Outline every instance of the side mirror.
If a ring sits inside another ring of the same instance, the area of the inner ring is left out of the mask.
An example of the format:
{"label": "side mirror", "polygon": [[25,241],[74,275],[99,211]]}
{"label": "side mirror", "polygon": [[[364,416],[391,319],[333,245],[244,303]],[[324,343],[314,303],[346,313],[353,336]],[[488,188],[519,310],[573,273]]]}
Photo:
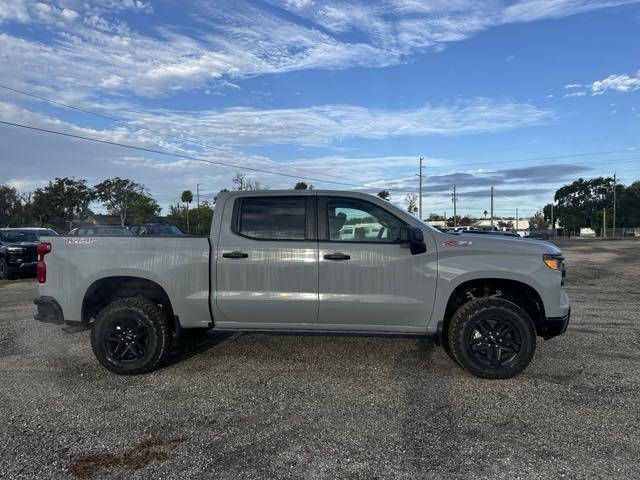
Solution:
{"label": "side mirror", "polygon": [[400,228],[400,242],[409,244],[411,254],[414,255],[424,253],[426,252],[426,245],[424,241],[424,236],[423,232],[420,228],[416,227],[409,226],[405,226]]}

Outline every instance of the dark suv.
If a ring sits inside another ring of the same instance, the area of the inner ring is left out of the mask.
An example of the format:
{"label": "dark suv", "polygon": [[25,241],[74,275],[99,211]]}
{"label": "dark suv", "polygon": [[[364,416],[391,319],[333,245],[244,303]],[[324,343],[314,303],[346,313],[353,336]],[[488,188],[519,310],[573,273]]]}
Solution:
{"label": "dark suv", "polygon": [[54,230],[43,228],[0,228],[0,279],[9,279],[18,274],[35,275],[37,263],[37,246],[42,236],[59,236]]}

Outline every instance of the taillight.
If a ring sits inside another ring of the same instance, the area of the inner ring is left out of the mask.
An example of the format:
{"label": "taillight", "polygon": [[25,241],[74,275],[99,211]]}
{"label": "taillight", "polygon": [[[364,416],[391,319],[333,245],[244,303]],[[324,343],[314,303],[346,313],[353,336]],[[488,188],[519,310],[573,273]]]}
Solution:
{"label": "taillight", "polygon": [[38,281],[41,285],[46,282],[46,265],[44,260],[44,256],[52,251],[52,247],[50,243],[40,242],[37,247],[38,260],[37,265],[37,273]]}

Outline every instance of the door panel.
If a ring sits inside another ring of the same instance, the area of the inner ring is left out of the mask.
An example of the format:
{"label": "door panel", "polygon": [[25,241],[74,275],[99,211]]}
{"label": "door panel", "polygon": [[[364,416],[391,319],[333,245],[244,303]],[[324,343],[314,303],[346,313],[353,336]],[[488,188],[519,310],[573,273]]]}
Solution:
{"label": "door panel", "polygon": [[419,255],[412,255],[407,244],[398,244],[399,230],[406,223],[379,206],[359,199],[332,197],[319,198],[319,229],[324,240],[319,241],[319,310],[318,323],[328,327],[351,325],[354,329],[387,330],[405,327],[425,328],[433,307],[437,274],[437,258],[435,245],[431,236],[425,233],[427,252]]}
{"label": "door panel", "polygon": [[[319,267],[319,323],[328,325],[385,326],[404,326],[425,327],[430,316],[435,294],[436,266],[436,258],[433,244],[430,252],[413,256],[406,245],[391,245],[356,243],[348,245],[344,243],[320,242]],[[349,260],[338,261],[324,259],[325,254],[341,253],[350,256]]]}
{"label": "door panel", "polygon": [[[217,272],[217,305],[228,321],[238,322],[283,323],[314,323],[317,319],[318,295],[318,251],[315,243],[295,242],[263,242],[240,238],[232,242],[227,241],[219,250]],[[248,254],[247,258],[239,259],[222,258],[222,252],[240,251]]]}
{"label": "door panel", "polygon": [[[275,324],[312,323],[317,322],[318,296],[318,250],[316,241],[287,239],[308,235],[309,222],[305,222],[302,234],[297,220],[288,214],[300,205],[277,202],[264,206],[259,206],[247,201],[245,223],[237,222],[238,231],[234,232],[228,227],[232,222],[224,223],[220,234],[216,256],[216,304],[219,314],[215,324],[230,322],[257,328],[268,325],[272,328]],[[249,236],[277,237],[273,240],[258,240]],[[237,216],[241,215],[239,211],[235,208]],[[297,197],[305,201],[306,197]]]}

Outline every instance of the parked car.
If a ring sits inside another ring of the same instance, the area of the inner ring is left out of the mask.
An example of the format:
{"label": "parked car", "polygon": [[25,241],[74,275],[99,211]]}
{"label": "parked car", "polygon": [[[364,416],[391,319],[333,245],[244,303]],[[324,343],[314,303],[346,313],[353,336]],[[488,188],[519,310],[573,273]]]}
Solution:
{"label": "parked car", "polygon": [[510,231],[494,230],[468,230],[463,232],[466,234],[475,234],[486,235],[503,236],[521,238],[519,235]]}
{"label": "parked car", "polygon": [[544,240],[549,240],[551,237],[550,232],[546,231],[528,231],[526,235],[525,234],[525,238]]}
{"label": "parked car", "polygon": [[35,275],[36,271],[37,259],[36,248],[42,237],[58,236],[57,232],[51,229],[43,228],[2,228],[0,231],[0,279],[9,279],[18,274]]}
{"label": "parked car", "polygon": [[131,231],[124,227],[116,226],[87,226],[83,227],[78,227],[71,230],[68,234],[68,236],[132,236],[134,235]]}
{"label": "parked car", "polygon": [[[36,320],[58,324],[69,323],[90,328],[94,355],[105,368],[122,375],[152,371],[165,357],[174,334],[185,329],[212,329],[227,331],[315,331],[431,335],[450,352],[455,361],[474,375],[487,378],[506,378],[518,374],[531,362],[536,346],[536,335],[547,339],[564,333],[570,318],[570,302],[563,288],[564,264],[560,249],[549,243],[492,235],[444,234],[380,198],[359,192],[301,191],[220,192],[214,213],[209,238],[182,236],[155,238],[88,238],[78,242],[55,238],[39,245],[41,266]],[[360,223],[362,219],[378,224],[375,238],[340,238],[340,230],[346,225]]]}
{"label": "parked car", "polygon": [[185,235],[179,228],[174,225],[156,224],[149,223],[151,224],[132,225],[128,227],[131,232],[135,235],[146,236],[166,236]]}

